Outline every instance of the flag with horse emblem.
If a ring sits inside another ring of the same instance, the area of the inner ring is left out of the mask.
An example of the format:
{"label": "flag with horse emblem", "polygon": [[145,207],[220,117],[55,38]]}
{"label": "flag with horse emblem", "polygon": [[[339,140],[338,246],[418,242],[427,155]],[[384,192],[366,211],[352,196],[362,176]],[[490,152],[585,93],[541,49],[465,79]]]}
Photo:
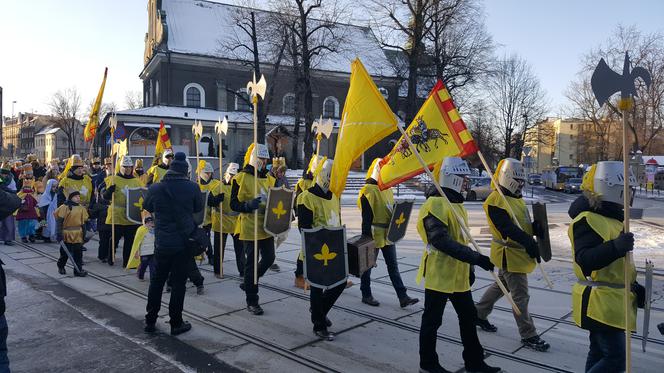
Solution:
{"label": "flag with horse emblem", "polygon": [[147,192],[147,188],[141,187],[136,188],[126,188],[126,217],[128,220],[137,224],[142,224],[142,217],[141,213],[143,209],[143,203],[145,196]]}
{"label": "flag with horse emblem", "polygon": [[405,200],[401,201],[397,201],[394,206],[387,233],[387,240],[393,243],[400,241],[405,236],[414,201],[412,200]]}
{"label": "flag with horse emblem", "polygon": [[[202,225],[205,220],[208,208],[203,208],[202,210],[198,212],[193,214],[194,223],[198,226],[202,226]],[[203,206],[207,206],[207,202],[209,193],[209,191],[201,191],[201,194],[203,202]]]}
{"label": "flag with horse emblem", "polygon": [[[471,135],[456,108],[449,93],[443,83],[439,80],[422,106],[406,131],[415,147],[430,169],[438,162],[446,157],[453,156],[464,157],[476,153],[478,149]],[[384,190],[421,174],[424,170],[406,141],[402,136],[388,155],[381,160],[381,166],[378,183],[380,189]]]}
{"label": "flag with horse emblem", "polygon": [[294,195],[294,191],[283,187],[277,188],[270,188],[268,192],[265,216],[264,225],[264,230],[268,233],[275,237],[290,230],[291,216],[291,212],[293,208]]}
{"label": "flag with horse emblem", "polygon": [[346,243],[345,227],[321,227],[313,229],[302,229],[302,242],[304,250],[304,276],[312,286],[325,290],[337,286],[346,282],[348,275],[348,261]]}

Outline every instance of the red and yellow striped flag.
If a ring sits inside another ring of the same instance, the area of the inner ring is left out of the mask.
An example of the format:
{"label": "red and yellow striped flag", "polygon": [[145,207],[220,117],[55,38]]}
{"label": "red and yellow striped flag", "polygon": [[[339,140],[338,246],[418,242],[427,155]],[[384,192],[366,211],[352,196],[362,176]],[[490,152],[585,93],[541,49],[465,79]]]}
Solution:
{"label": "red and yellow striped flag", "polygon": [[[472,137],[457,110],[449,93],[443,83],[439,80],[422,106],[406,131],[410,137],[417,150],[425,161],[430,169],[445,157],[454,156],[464,157],[476,153],[478,149]],[[425,171],[402,136],[393,149],[381,162],[381,168],[378,182],[380,189],[387,189],[420,174]]]}
{"label": "red and yellow striped flag", "polygon": [[160,123],[160,128],[158,132],[157,140],[156,144],[155,155],[158,155],[163,153],[165,149],[172,149],[171,141],[165,127],[163,120]]}
{"label": "red and yellow striped flag", "polygon": [[93,140],[95,136],[98,125],[99,119],[99,112],[101,107],[103,95],[107,78],[107,74],[108,68],[105,68],[103,80],[99,91],[90,113],[89,120],[84,129],[84,138],[85,142],[89,142]]}

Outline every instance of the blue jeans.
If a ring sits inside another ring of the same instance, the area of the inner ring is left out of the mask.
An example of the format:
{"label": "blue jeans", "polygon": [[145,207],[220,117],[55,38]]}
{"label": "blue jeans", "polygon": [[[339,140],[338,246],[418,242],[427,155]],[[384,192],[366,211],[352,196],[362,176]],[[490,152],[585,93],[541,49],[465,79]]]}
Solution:
{"label": "blue jeans", "polygon": [[[398,297],[400,300],[406,297],[407,295],[406,289],[401,279],[398,267],[396,252],[396,247],[393,245],[388,245],[378,250],[383,253],[383,255],[387,268],[390,279]],[[361,285],[360,287],[363,299],[364,298],[372,296],[371,289],[371,268],[361,276]]]}
{"label": "blue jeans", "polygon": [[7,346],[8,326],[6,318],[4,314],[0,318],[0,373],[8,373],[10,372]]}
{"label": "blue jeans", "polygon": [[590,347],[586,362],[585,369],[586,373],[601,373],[621,372],[625,371],[625,336],[624,331],[590,331]]}

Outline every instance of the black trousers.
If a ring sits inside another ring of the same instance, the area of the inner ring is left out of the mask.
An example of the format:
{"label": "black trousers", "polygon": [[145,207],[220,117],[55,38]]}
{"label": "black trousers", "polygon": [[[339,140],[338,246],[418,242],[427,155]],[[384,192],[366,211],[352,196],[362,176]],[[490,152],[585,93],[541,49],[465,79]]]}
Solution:
{"label": "black trousers", "polygon": [[[220,264],[219,253],[221,253],[221,259],[223,262],[228,233],[214,232],[214,236],[213,264],[214,274],[220,274]],[[245,261],[243,243],[239,238],[239,233],[234,235],[231,235],[236,259],[236,264],[238,272],[241,277],[244,276]]]}
{"label": "black trousers", "polygon": [[303,275],[303,260],[300,259],[299,255],[298,253],[296,264],[295,276],[298,277],[304,276]]}
{"label": "black trousers", "polygon": [[179,326],[182,322],[182,312],[184,303],[185,291],[185,285],[187,277],[187,271],[189,263],[193,258],[185,248],[173,254],[155,253],[156,267],[156,272],[150,283],[148,293],[148,299],[145,320],[147,324],[155,324],[161,307],[161,300],[164,285],[169,277],[172,289],[170,294],[169,309],[170,323],[171,327]]}
{"label": "black trousers", "polygon": [[[258,285],[254,283],[254,243],[253,239],[248,241],[243,241],[244,245],[244,254],[246,258],[244,273],[244,280],[246,299],[247,305],[258,305],[259,298],[258,293]],[[274,262],[275,258],[275,254],[274,239],[271,237],[269,238],[257,241],[260,259],[258,263],[258,277],[262,277],[265,273]]]}
{"label": "black trousers", "polygon": [[345,281],[341,284],[324,291],[322,289],[312,286],[310,289],[310,295],[311,317],[314,331],[326,330],[327,328],[325,318],[334,304],[346,287],[346,283]]}
{"label": "black trousers", "polygon": [[476,367],[484,358],[484,352],[478,338],[475,323],[477,312],[472,297],[471,291],[451,294],[425,289],[425,302],[420,331],[419,340],[420,367],[424,369],[433,369],[439,366],[438,356],[436,351],[437,331],[441,325],[444,309],[449,298],[457,314],[459,320],[460,334],[464,349],[462,354],[466,368]]}
{"label": "black trousers", "polygon": [[110,253],[111,245],[112,232],[111,232],[110,228],[107,230],[98,230],[99,236],[98,260],[107,260]]}
{"label": "black trousers", "polygon": [[[83,269],[82,253],[82,249],[83,243],[66,243],[65,244],[69,251],[75,263],[79,269]],[[68,260],[68,256],[61,246],[60,249],[60,256],[57,262],[57,266],[60,268],[64,268]]]}
{"label": "black trousers", "polygon": [[[136,232],[139,226],[140,225],[115,225],[115,242],[116,254],[118,251],[118,245],[121,238],[124,238],[122,252],[123,264],[123,268],[127,266],[131,252],[132,247]],[[114,264],[115,258],[109,256],[109,262]]]}

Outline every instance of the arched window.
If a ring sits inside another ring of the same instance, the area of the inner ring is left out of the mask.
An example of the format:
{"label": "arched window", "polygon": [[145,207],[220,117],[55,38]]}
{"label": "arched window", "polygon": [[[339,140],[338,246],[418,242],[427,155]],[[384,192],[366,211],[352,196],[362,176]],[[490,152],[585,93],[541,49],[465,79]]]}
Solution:
{"label": "arched window", "polygon": [[236,92],[235,99],[235,110],[238,111],[252,111],[252,106],[250,103],[250,99],[246,88],[241,88]]}
{"label": "arched window", "polygon": [[282,104],[282,113],[285,114],[291,115],[295,113],[295,95],[292,93],[288,93],[283,97]]}
{"label": "arched window", "polygon": [[339,102],[335,97],[331,96],[327,97],[326,97],[323,103],[323,117],[330,118],[338,118],[339,116]]}
{"label": "arched window", "polygon": [[183,94],[183,105],[187,107],[205,107],[205,92],[203,88],[200,84],[194,83],[189,83],[184,87]]}

